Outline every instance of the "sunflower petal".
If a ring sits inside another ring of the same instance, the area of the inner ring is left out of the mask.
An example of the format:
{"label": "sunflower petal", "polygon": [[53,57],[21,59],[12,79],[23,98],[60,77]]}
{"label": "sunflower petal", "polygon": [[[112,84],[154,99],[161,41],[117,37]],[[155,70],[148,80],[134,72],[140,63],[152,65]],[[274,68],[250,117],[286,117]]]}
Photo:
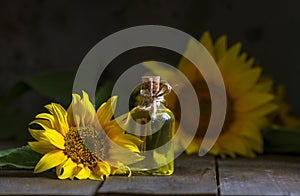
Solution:
{"label": "sunflower petal", "polygon": [[67,118],[67,113],[65,109],[59,104],[56,104],[52,103],[52,109],[53,115],[55,122],[55,126],[56,130],[58,130],[63,136],[67,136],[66,135],[69,129]]}
{"label": "sunflower petal", "polygon": [[43,134],[48,140],[49,142],[55,146],[60,149],[65,149],[64,144],[65,146],[65,141],[63,136],[60,133],[53,129],[48,129],[44,131]]}
{"label": "sunflower petal", "polygon": [[273,81],[270,79],[265,79],[265,80],[258,83],[253,87],[252,91],[255,92],[261,93],[266,92],[270,92],[273,86]]}
{"label": "sunflower petal", "polygon": [[251,150],[252,154],[251,152],[252,155],[249,157],[254,157],[256,156],[255,153],[253,153],[253,151],[257,153],[263,153],[264,149],[263,145],[263,141],[259,142],[258,142],[254,140],[248,139],[247,142],[248,147],[249,145],[249,149],[251,146]]}
{"label": "sunflower petal", "polygon": [[239,120],[251,120],[255,119],[260,118],[273,112],[277,110],[278,106],[276,104],[272,103],[268,103],[253,110],[245,112],[239,112],[237,116],[236,114],[236,118]]}
{"label": "sunflower petal", "polygon": [[124,125],[124,121],[128,115],[129,114],[124,114],[120,116],[111,121],[106,125],[105,129],[107,136],[111,138],[112,139],[116,136],[121,135],[119,134],[123,134],[126,132],[120,127],[121,123],[123,127]]}
{"label": "sunflower petal", "polygon": [[[187,58],[183,57],[182,57],[179,62],[178,66],[177,67],[192,83],[196,81],[201,75],[199,71],[192,62],[190,62]],[[198,59],[199,58],[195,48],[195,42],[192,40],[190,40],[187,45],[186,50],[184,53],[186,55],[188,53],[190,58]]]}
{"label": "sunflower petal", "polygon": [[213,44],[211,36],[209,32],[207,31],[203,33],[200,39],[200,41],[205,47],[209,52],[214,59],[216,59],[216,57]]}
{"label": "sunflower petal", "polygon": [[[273,90],[272,92],[273,85],[271,80],[262,77],[262,70],[260,66],[253,67],[255,60],[254,58],[248,58],[247,53],[244,52],[240,55],[242,45],[238,42],[227,49],[227,40],[226,36],[220,37],[213,46],[209,33],[205,32],[202,37],[202,41],[206,48],[212,53],[213,53],[224,80],[227,94],[229,98],[229,111],[233,121],[228,123],[227,131],[225,129],[209,152],[212,154],[224,157],[228,156],[235,157],[238,155],[249,157],[254,157],[256,153],[262,152],[263,148],[263,142],[260,131],[264,127],[270,124],[267,115],[275,111],[277,107],[273,100],[274,100]],[[189,61],[183,58],[178,66],[187,76],[191,75],[194,80],[190,80],[195,84],[202,80],[201,76]],[[186,151],[188,153],[197,153],[201,142],[201,138],[195,138]],[[193,48],[191,43],[186,50],[192,52]],[[175,103],[173,111],[176,111],[176,107]],[[181,141],[176,142],[181,145]],[[193,54],[196,55],[195,51]]]}
{"label": "sunflower petal", "polygon": [[130,177],[132,173],[130,168],[128,166],[124,166],[124,165],[120,163],[117,167],[112,167],[111,170],[111,175],[128,175],[126,176]]}
{"label": "sunflower petal", "polygon": [[29,130],[28,128],[29,132],[33,138],[39,141],[48,141],[47,137],[43,134],[45,131],[46,130],[38,130],[29,128]]}
{"label": "sunflower petal", "polygon": [[50,127],[54,128],[55,121],[53,115],[52,115],[48,113],[41,113],[37,115],[36,114],[35,118],[40,119],[44,119],[49,121],[51,125]]}
{"label": "sunflower petal", "polygon": [[245,62],[247,58],[248,54],[245,52],[243,52],[240,56],[239,58],[241,62]]}
{"label": "sunflower petal", "polygon": [[77,173],[76,178],[81,179],[79,180],[84,179],[85,179],[89,178],[91,174],[91,170],[86,166],[81,165],[81,170]]}
{"label": "sunflower petal", "polygon": [[36,142],[28,142],[28,144],[32,150],[33,150],[41,154],[45,154],[58,148],[56,148],[56,147],[52,145],[49,141],[40,141]]}
{"label": "sunflower petal", "polygon": [[[129,134],[119,134],[116,138],[115,136],[113,141],[119,145],[124,147],[128,147],[128,149],[138,149],[137,146],[138,145],[142,144],[144,142],[137,137]],[[139,151],[140,150],[136,151],[139,152]]]}
{"label": "sunflower petal", "polygon": [[256,141],[261,144],[262,144],[262,137],[260,133],[259,126],[258,126],[253,122],[248,121],[244,121],[244,122],[233,123],[230,130],[229,131],[240,136],[242,136],[249,139]]}
{"label": "sunflower petal", "polygon": [[244,111],[249,111],[257,108],[258,107],[271,101],[274,99],[274,96],[270,94],[264,93],[246,93],[238,99],[236,101],[234,104],[234,109],[237,111],[243,112]]}
{"label": "sunflower petal", "polygon": [[234,57],[238,57],[241,50],[242,44],[239,42],[237,42],[237,43],[233,45],[228,49],[227,54],[228,55]]}
{"label": "sunflower petal", "polygon": [[69,159],[63,164],[60,164],[60,165],[56,167],[56,173],[59,179],[66,179],[68,178],[73,179],[76,174],[77,174],[76,172],[77,168],[77,164],[72,161],[71,158],[67,158]]}
{"label": "sunflower petal", "polygon": [[127,151],[124,150],[120,151],[120,148],[110,148],[108,152],[109,156],[109,158],[108,162],[112,165],[116,165],[121,162],[122,164],[127,165],[140,161],[144,159],[145,158],[138,153],[133,152],[129,150]]}
{"label": "sunflower petal", "polygon": [[71,122],[72,120],[74,121],[74,125],[79,127],[82,126],[83,126],[81,121],[82,115],[84,112],[84,108],[82,106],[81,101],[81,97],[77,94],[72,94],[72,104],[68,107],[73,109],[67,113],[71,116],[67,118],[70,119],[67,121]]}
{"label": "sunflower petal", "polygon": [[108,124],[112,117],[116,107],[117,97],[118,96],[113,96],[106,102],[101,105],[97,111],[97,115],[100,122],[102,126],[106,126]]}
{"label": "sunflower petal", "polygon": [[247,61],[245,63],[245,67],[251,67],[255,61],[255,58],[253,57],[251,58]]}
{"label": "sunflower petal", "polygon": [[70,127],[76,127],[76,122],[75,124],[74,118],[72,106],[73,100],[72,102],[69,106],[67,110],[67,120]]}
{"label": "sunflower petal", "polygon": [[83,97],[81,101],[82,106],[84,111],[82,118],[83,118],[83,126],[88,126],[92,123],[93,123],[95,119],[96,113],[95,109],[90,100],[88,94],[84,91],[82,91]]}
{"label": "sunflower petal", "polygon": [[187,146],[186,153],[189,154],[196,154],[200,151],[199,150],[201,144],[201,140],[197,138],[194,138],[188,147]]}
{"label": "sunflower petal", "polygon": [[47,170],[59,165],[67,160],[67,158],[63,152],[64,151],[58,150],[54,150],[44,155],[37,164],[34,170],[34,173],[39,173]]}
{"label": "sunflower petal", "polygon": [[227,37],[228,36],[224,35],[220,37],[216,40],[215,45],[215,51],[214,49],[216,56],[216,61],[217,61],[222,58],[225,53],[226,53],[227,45]]}
{"label": "sunflower petal", "polygon": [[219,147],[217,143],[215,143],[211,149],[210,148],[209,153],[216,156],[217,155],[221,152],[219,152]]}
{"label": "sunflower petal", "polygon": [[126,142],[122,141],[124,142],[120,142],[117,140],[115,140],[116,142],[117,143],[121,146],[133,152],[139,153],[140,151],[138,147],[131,142]]}
{"label": "sunflower petal", "polygon": [[44,127],[48,128],[52,128],[53,130],[53,127],[51,123],[48,119],[37,119],[33,120],[33,121],[29,123],[30,124],[28,125],[37,124],[44,128],[45,129]]}
{"label": "sunflower petal", "polygon": [[235,93],[231,96],[234,98],[239,96],[242,95],[247,92],[252,88],[254,87],[258,80],[261,74],[262,70],[261,68],[257,67],[252,69],[251,69],[242,73],[242,74],[237,75],[237,77],[232,79],[233,83],[237,84],[239,85],[235,85],[234,92]]}
{"label": "sunflower petal", "polygon": [[228,73],[229,75],[238,74],[245,68],[241,66],[240,67],[241,62],[238,57],[242,45],[239,42],[234,45],[230,47],[222,57],[222,58],[219,59],[217,63],[218,63],[219,68],[223,75],[223,77],[226,77]]}
{"label": "sunflower petal", "polygon": [[98,180],[104,180],[104,177],[108,177],[111,173],[111,168],[109,164],[105,162],[99,161],[97,164],[97,166],[93,168],[92,172],[89,178],[91,179]]}
{"label": "sunflower petal", "polygon": [[[240,155],[247,157],[253,157],[254,153],[249,150],[247,143],[247,139],[244,138],[232,133],[224,135],[220,139],[220,143],[223,143],[227,145],[223,145],[223,149],[224,149],[229,152],[233,152]],[[234,140],[231,138],[235,138]]]}

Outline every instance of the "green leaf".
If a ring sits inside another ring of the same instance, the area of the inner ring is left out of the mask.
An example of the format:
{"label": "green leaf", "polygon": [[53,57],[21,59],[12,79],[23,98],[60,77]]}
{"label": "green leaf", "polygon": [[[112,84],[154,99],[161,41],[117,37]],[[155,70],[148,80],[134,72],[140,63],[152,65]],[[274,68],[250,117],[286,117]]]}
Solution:
{"label": "green leaf", "polygon": [[[50,70],[39,73],[28,77],[22,80],[17,83],[7,92],[0,99],[1,103],[6,102],[4,103],[9,103],[18,98],[23,94],[29,90],[33,90],[39,93],[43,97],[50,101],[54,101],[66,106],[70,104],[72,96],[73,84],[75,77],[76,73],[76,69],[66,69],[64,70]],[[113,86],[113,83],[109,80],[105,80],[105,82],[102,82],[97,89],[96,94],[96,106],[108,99]]]}
{"label": "green leaf", "polygon": [[66,70],[56,70],[44,72],[28,77],[18,82],[4,94],[0,98],[0,106],[1,110],[0,117],[0,122],[2,126],[0,133],[0,139],[17,139],[22,140],[26,139],[30,137],[27,130],[27,126],[29,121],[33,117],[30,117],[21,112],[14,106],[14,102],[18,101],[19,98],[25,93],[30,90],[34,90],[38,92],[41,96],[51,101],[58,102],[65,106],[69,104],[71,99],[72,87],[75,74],[76,73],[74,69],[70,69]]}
{"label": "green leaf", "polygon": [[[66,108],[71,102],[73,86],[74,79],[76,74],[76,68],[60,70],[50,70],[39,73],[28,77],[22,80],[17,83],[8,91],[0,97],[0,106],[1,110],[0,117],[0,122],[2,126],[0,133],[0,139],[19,139],[23,140],[31,137],[29,136],[27,129],[27,123],[33,118],[24,114],[14,107],[14,103],[25,93],[30,90],[34,90],[44,98],[48,99],[50,103],[51,102],[56,102],[61,104]],[[101,81],[101,83],[97,89],[96,94],[95,101],[95,105],[98,106],[105,101],[110,97],[110,93],[113,85],[111,81],[106,79]]]}
{"label": "green leaf", "polygon": [[11,101],[16,99],[20,97],[23,94],[29,90],[30,88],[27,84],[22,81],[19,81],[12,87],[3,95],[1,97],[1,102],[4,106],[5,103],[6,105],[10,103],[11,103]]}
{"label": "green leaf", "polygon": [[20,97],[21,95],[30,90],[34,90],[40,94],[41,96],[46,98],[52,101],[58,102],[64,105],[70,104],[73,82],[75,77],[76,71],[75,69],[67,69],[65,70],[55,70],[45,71],[28,77],[18,82],[8,91],[1,97],[1,103],[10,103],[14,100]]}
{"label": "green leaf", "polygon": [[16,148],[11,148],[13,149],[9,149],[1,151],[0,152],[0,158],[1,158],[8,155],[16,150],[14,149]]}
{"label": "green leaf", "polygon": [[35,166],[40,159],[41,159],[42,155],[32,150],[31,149],[28,145],[22,147],[0,151],[0,166],[4,166],[16,168],[21,169],[34,169]]}
{"label": "green leaf", "polygon": [[71,102],[73,84],[76,72],[77,71],[72,69],[70,70],[55,70],[44,72],[38,74],[24,79],[23,82],[31,88],[36,91],[45,98],[50,99],[50,101],[54,101],[66,106]]}
{"label": "green leaf", "polygon": [[273,128],[268,130],[263,131],[264,145],[264,149],[265,153],[281,153],[296,154],[300,154],[300,147],[299,143],[300,139],[300,129],[289,129],[281,127],[277,128]]}
{"label": "green leaf", "polygon": [[[43,97],[52,101],[59,103],[62,105],[67,106],[70,104],[72,96],[73,84],[75,77],[76,73],[76,69],[68,69],[66,70],[54,70],[46,71],[28,77],[19,82],[15,85],[1,98],[1,102],[10,102],[29,90],[33,90],[39,93]],[[96,92],[96,105],[99,105],[110,97],[110,93],[113,86],[112,82],[108,80],[99,85]]]}

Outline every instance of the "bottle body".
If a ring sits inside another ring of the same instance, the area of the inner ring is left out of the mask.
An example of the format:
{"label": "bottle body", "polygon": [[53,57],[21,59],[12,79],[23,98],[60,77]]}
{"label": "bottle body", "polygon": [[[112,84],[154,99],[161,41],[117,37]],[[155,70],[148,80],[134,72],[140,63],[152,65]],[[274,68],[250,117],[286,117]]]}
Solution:
{"label": "bottle body", "polygon": [[138,175],[171,175],[174,171],[174,146],[172,138],[173,138],[175,130],[175,121],[173,113],[167,108],[159,101],[151,103],[151,106],[146,108],[138,106],[131,110],[128,118],[130,118],[129,129],[133,130],[132,134],[140,138],[143,142],[139,147],[141,155],[145,156],[145,159],[129,166],[132,170],[133,174]]}

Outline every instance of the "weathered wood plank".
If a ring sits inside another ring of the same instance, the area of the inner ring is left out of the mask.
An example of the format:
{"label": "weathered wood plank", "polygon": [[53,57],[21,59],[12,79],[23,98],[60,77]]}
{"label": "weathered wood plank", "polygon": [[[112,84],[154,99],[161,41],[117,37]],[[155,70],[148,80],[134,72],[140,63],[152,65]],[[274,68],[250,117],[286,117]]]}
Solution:
{"label": "weathered wood plank", "polygon": [[102,182],[98,181],[84,180],[59,180],[54,178],[44,177],[9,177],[0,177],[0,195],[95,195],[98,188]]}
{"label": "weathered wood plank", "polygon": [[103,184],[98,191],[98,195],[137,195],[135,194],[144,195],[212,195],[217,195],[217,186],[215,176],[215,172],[214,157],[210,156],[202,157],[182,155],[175,160],[175,171],[173,175],[169,176],[133,176],[129,178],[125,176],[113,176],[107,179]]}
{"label": "weathered wood plank", "polygon": [[48,171],[36,174],[33,173],[33,170],[21,169],[4,168],[0,168],[0,177],[43,177],[52,178],[52,179],[56,178],[56,176],[54,172],[50,171]]}
{"label": "weathered wood plank", "polygon": [[300,157],[272,155],[264,155],[253,159],[245,159],[245,158],[218,160],[220,188],[220,194],[224,196],[229,195],[300,195]]}
{"label": "weathered wood plank", "polygon": [[[102,183],[101,181],[81,180],[73,180],[75,181],[67,180],[58,180],[53,172],[46,172],[39,174],[33,174],[33,170],[16,170],[0,168],[0,195],[95,195],[98,189]],[[6,142],[0,141],[0,150],[3,150],[16,147],[19,147],[26,144],[21,142]]]}

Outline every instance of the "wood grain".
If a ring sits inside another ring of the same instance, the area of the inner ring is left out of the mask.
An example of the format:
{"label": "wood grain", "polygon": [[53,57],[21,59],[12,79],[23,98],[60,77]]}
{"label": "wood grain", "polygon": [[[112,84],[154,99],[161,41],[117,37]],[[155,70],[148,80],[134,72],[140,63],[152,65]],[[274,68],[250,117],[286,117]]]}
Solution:
{"label": "wood grain", "polygon": [[218,160],[220,188],[220,192],[222,196],[229,195],[300,195],[300,157],[291,156],[269,155],[264,155],[253,159],[240,158],[238,159],[232,159]]}
{"label": "wood grain", "polygon": [[217,186],[215,177],[215,173],[214,158],[211,156],[202,157],[181,155],[178,159],[175,160],[175,171],[173,175],[169,176],[133,176],[129,178],[125,176],[113,176],[107,179],[97,193],[100,195],[137,195],[135,194],[144,195],[217,195]]}
{"label": "wood grain", "polygon": [[37,177],[0,177],[0,195],[95,195],[96,192],[101,183],[100,181],[82,180],[60,180],[51,178]]}
{"label": "wood grain", "polygon": [[[175,160],[175,173],[170,176],[133,176],[129,178],[125,176],[112,176],[103,183],[101,181],[81,180],[58,180],[55,174],[50,171],[39,174],[33,174],[31,170],[20,170],[4,168],[0,168],[0,195],[218,195],[218,186],[220,195],[282,195],[293,196],[300,195],[300,156],[266,155],[261,155],[254,159],[239,158],[235,159],[216,159],[211,156],[201,157],[182,155]],[[22,146],[14,142],[0,142],[0,149]]]}

